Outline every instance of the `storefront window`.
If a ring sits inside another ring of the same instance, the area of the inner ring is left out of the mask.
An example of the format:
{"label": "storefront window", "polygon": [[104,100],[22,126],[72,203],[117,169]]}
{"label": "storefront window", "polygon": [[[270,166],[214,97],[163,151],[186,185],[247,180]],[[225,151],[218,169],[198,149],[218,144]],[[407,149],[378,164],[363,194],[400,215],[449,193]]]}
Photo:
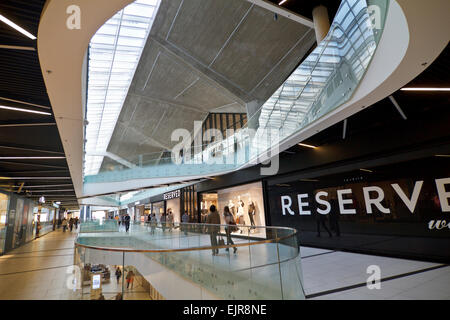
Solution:
{"label": "storefront window", "polygon": [[24,209],[24,199],[18,198],[16,204],[16,208],[14,220],[13,236],[12,247],[16,248],[21,245],[22,235],[23,237],[22,224],[22,220]]}
{"label": "storefront window", "polygon": [[449,216],[450,206],[450,167],[446,158],[431,158],[356,170],[332,175],[302,178],[291,175],[284,179],[276,178],[275,182],[268,181],[268,200],[272,225],[293,227],[297,229],[301,245],[338,249],[356,250],[371,253],[387,254],[409,258],[424,258],[446,260],[450,259],[450,220]]}
{"label": "storefront window", "polygon": [[[259,182],[250,184],[224,189],[218,190],[214,192],[201,194],[201,200],[200,204],[201,208],[201,222],[204,223],[209,212],[210,205],[215,205],[221,217],[221,224],[225,224],[225,220],[223,216],[224,207],[228,206],[232,214],[237,225],[246,226],[265,226],[264,202],[263,201],[262,184]],[[250,230],[250,235],[257,237],[265,237],[265,233],[263,229],[255,228]],[[234,233],[239,234],[244,232],[244,228],[238,228],[240,229]]]}
{"label": "storefront window", "polygon": [[164,213],[164,201],[162,201],[160,202],[152,203],[152,213],[154,213],[156,217],[157,221],[161,221],[160,220],[161,215]]}
{"label": "storefront window", "polygon": [[33,203],[30,203],[28,210],[28,220],[26,236],[26,240],[27,242],[32,240],[34,236],[34,230],[35,232],[34,225],[34,213],[32,213],[36,210],[37,213],[37,207],[33,206]]}
{"label": "storefront window", "polygon": [[180,203],[180,198],[174,198],[176,199],[167,200],[166,209],[167,213],[172,212],[175,224],[181,222]]}

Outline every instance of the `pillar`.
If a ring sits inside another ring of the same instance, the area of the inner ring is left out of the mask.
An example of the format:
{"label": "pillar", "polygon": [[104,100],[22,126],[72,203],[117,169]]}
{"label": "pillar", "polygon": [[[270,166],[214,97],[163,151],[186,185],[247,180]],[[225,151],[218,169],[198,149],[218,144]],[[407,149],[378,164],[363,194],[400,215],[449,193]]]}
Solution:
{"label": "pillar", "polygon": [[317,43],[318,43],[324,39],[328,32],[330,28],[330,23],[328,13],[328,11],[326,7],[322,5],[318,5],[320,6],[315,7],[312,12],[315,32],[316,36]]}

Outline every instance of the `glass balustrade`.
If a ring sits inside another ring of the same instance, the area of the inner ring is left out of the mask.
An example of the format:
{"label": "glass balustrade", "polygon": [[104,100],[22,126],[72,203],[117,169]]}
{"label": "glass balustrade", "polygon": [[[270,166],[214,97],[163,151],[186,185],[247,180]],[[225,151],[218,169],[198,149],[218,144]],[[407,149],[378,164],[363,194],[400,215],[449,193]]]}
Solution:
{"label": "glass balustrade", "polygon": [[[117,165],[95,175],[85,175],[84,183],[108,182],[147,178],[197,176],[224,173],[238,169],[247,164],[258,164],[277,154],[276,146],[312,124],[317,120],[348,101],[364,76],[374,54],[383,31],[389,0],[343,0],[338,10],[327,35],[269,99],[252,114],[248,114],[248,121],[242,128],[223,137],[216,136],[213,143],[194,145],[189,144],[183,149],[182,156],[172,156],[169,151],[130,156],[126,159],[127,165]],[[270,157],[266,154],[271,150]]]}
{"label": "glass balustrade", "polygon": [[[185,223],[162,224],[132,223],[126,232],[124,226],[112,221],[92,221],[82,223],[76,241],[73,273],[71,290],[74,299],[193,299],[197,300],[223,299],[227,300],[242,299],[258,300],[263,299],[304,299],[303,283],[300,264],[296,230],[289,228],[271,227],[240,226],[235,229],[228,225]],[[260,227],[260,234],[264,233],[264,238],[253,238],[251,230]]]}

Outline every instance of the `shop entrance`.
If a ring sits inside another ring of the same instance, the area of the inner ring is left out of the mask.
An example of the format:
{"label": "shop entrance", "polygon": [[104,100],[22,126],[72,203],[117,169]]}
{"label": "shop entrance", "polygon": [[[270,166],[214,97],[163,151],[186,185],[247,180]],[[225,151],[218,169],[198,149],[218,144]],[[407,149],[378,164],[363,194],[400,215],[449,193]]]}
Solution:
{"label": "shop entrance", "polygon": [[[202,193],[200,196],[200,204],[201,222],[204,223],[209,212],[209,208],[211,205],[215,205],[221,217],[221,224],[225,224],[225,220],[223,214],[225,206],[228,206],[238,227],[241,226],[255,226],[249,230],[252,236],[261,237],[265,237],[265,232],[263,228],[256,228],[259,226],[265,226],[265,217],[262,187],[261,181],[249,184],[223,189],[212,192]],[[235,233],[238,234],[245,232],[246,228],[242,227]]]}

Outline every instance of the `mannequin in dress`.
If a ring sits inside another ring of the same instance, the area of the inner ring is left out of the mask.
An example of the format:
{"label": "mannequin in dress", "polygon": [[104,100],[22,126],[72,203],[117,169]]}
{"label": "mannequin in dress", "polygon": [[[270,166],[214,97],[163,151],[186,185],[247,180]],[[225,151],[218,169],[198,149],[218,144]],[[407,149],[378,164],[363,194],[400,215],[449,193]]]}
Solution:
{"label": "mannequin in dress", "polygon": [[233,215],[234,217],[235,215],[235,206],[232,200],[230,198],[228,205],[228,209],[229,207],[230,211]]}

